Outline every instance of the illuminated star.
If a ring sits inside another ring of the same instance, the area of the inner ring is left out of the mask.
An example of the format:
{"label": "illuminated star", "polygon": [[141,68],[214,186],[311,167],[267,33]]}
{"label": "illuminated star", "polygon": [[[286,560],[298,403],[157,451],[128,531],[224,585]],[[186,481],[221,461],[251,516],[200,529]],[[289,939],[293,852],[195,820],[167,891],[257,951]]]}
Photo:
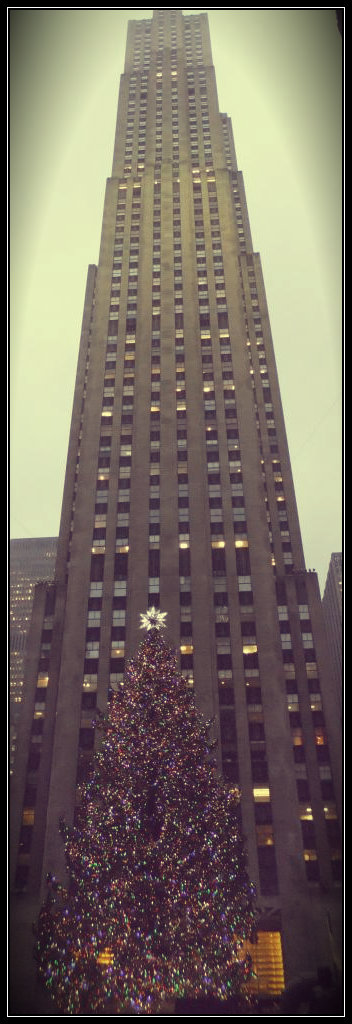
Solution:
{"label": "illuminated star", "polygon": [[140,628],[150,630],[154,628],[158,630],[165,627],[166,612],[163,613],[153,606],[144,614],[140,614],[141,622]]}

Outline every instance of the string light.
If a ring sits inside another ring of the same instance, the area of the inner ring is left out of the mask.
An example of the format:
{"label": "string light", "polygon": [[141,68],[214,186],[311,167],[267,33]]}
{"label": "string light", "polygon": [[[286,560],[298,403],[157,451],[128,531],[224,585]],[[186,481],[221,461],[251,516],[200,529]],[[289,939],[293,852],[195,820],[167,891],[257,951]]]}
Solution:
{"label": "string light", "polygon": [[178,672],[176,657],[161,637],[160,626],[151,628],[149,618],[146,624],[147,634],[127,669],[124,684],[111,698],[107,716],[97,720],[103,735],[102,749],[94,755],[90,776],[82,787],[79,827],[60,822],[70,883],[68,891],[50,875],[47,899],[38,919],[36,949],[39,977],[52,994],[57,1006],[69,1014],[98,1013],[103,1007],[146,1015],[157,1013],[164,1000],[211,995],[220,1000],[242,991],[251,976],[250,960],[241,952],[244,940],[250,938],[254,927],[254,889],[247,876],[244,852],[236,815],[240,795],[235,785],[230,788],[215,775],[208,724],[202,721],[187,682]]}

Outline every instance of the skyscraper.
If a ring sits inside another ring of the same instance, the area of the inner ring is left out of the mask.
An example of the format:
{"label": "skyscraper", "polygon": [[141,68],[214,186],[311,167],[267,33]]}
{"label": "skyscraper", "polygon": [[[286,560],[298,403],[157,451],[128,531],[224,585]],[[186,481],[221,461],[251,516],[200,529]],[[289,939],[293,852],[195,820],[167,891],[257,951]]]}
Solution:
{"label": "skyscraper", "polygon": [[227,780],[239,782],[250,873],[257,886],[263,951],[275,946],[274,965],[281,971],[280,946],[286,980],[330,962],[338,933],[340,861],[340,744],[317,578],[305,566],[260,259],[253,251],[242,174],[238,171],[230,119],[219,111],[206,15],[183,16],[179,9],[156,10],[152,19],[129,22],[124,73],[121,78],[112,173],[107,182],[99,259],[88,271],[54,585],[38,587],[34,606],[20,744],[14,780],[13,887],[23,901],[39,902],[47,870],[63,873],[63,851],[58,840],[58,819],[74,820],[77,785],[94,747],[94,708],[105,706],[139,640],[140,615],[151,604],[167,612],[168,638],[179,650],[180,665],[206,718],[214,718],[220,769]]}

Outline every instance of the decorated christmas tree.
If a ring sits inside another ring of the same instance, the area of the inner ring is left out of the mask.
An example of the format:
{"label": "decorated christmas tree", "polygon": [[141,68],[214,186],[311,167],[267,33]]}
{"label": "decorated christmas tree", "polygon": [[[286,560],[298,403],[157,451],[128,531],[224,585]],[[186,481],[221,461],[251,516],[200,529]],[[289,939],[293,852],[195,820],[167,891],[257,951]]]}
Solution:
{"label": "decorated christmas tree", "polygon": [[193,693],[178,670],[176,657],[160,634],[166,615],[152,608],[141,619],[146,632],[136,657],[127,668],[124,684],[111,698],[107,714],[96,722],[102,733],[101,748],[94,756],[89,776],[82,787],[79,826],[70,827],[61,821],[69,883],[66,889],[50,875],[48,879],[48,896],[36,926],[36,955],[39,976],[51,993],[58,1008],[70,1014],[98,1013],[110,1006],[112,1013],[156,1014],[168,1000],[209,996],[222,1000],[244,991],[252,970],[243,946],[254,928],[253,887],[248,879],[243,846],[237,820],[238,790],[225,784],[216,773],[209,736],[209,723],[203,722],[196,708]]}

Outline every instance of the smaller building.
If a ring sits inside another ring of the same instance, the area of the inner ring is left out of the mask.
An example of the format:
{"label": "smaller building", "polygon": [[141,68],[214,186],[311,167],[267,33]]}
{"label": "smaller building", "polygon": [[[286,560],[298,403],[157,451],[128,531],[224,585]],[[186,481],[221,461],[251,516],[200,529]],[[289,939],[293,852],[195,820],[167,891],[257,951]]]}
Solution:
{"label": "smaller building", "polygon": [[52,580],[54,575],[57,546],[57,538],[34,538],[14,539],[10,541],[10,706],[10,773],[13,771],[16,743],[18,717],[23,694],[24,664],[27,638],[31,617],[35,586],[39,580]]}
{"label": "smaller building", "polygon": [[342,568],[342,553],[332,553],[329,566],[322,603],[326,627],[328,643],[330,648],[333,678],[333,683],[339,705],[342,711],[342,689],[343,667],[342,644],[342,599],[343,591]]}

